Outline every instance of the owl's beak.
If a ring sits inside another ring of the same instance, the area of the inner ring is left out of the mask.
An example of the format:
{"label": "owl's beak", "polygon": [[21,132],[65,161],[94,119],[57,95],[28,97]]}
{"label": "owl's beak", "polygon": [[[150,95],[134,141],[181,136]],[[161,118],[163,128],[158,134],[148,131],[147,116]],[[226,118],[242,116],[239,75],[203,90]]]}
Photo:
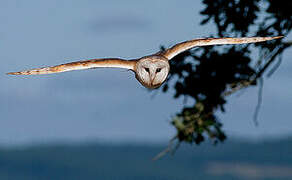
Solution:
{"label": "owl's beak", "polygon": [[154,85],[153,82],[155,78],[156,74],[152,73],[151,75],[150,73],[150,81],[152,85]]}

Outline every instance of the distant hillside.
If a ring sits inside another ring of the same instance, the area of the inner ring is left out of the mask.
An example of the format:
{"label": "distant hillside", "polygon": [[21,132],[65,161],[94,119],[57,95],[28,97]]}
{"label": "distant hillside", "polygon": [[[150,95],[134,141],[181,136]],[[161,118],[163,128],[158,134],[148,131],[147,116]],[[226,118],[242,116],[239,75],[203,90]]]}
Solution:
{"label": "distant hillside", "polygon": [[287,139],[270,142],[255,143],[239,142],[231,142],[215,146],[211,145],[191,146],[182,146],[173,157],[168,155],[157,161],[150,161],[154,156],[166,147],[165,146],[143,145],[105,145],[101,144],[67,145],[55,145],[35,146],[27,148],[4,149],[0,150],[0,180],[7,180],[79,180],[83,179],[90,180],[153,180],[191,180],[198,179],[203,180],[220,179],[224,180],[235,179],[292,179],[292,139]]}

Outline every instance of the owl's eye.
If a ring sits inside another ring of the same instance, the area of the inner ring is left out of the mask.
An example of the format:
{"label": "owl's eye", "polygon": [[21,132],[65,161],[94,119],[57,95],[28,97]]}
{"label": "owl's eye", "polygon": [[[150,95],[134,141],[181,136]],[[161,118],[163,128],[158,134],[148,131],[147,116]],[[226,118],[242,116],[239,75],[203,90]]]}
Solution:
{"label": "owl's eye", "polygon": [[161,71],[161,68],[157,68],[156,70],[156,74],[157,73]]}
{"label": "owl's eye", "polygon": [[146,71],[147,72],[149,73],[149,71],[150,73],[149,68],[144,68]]}

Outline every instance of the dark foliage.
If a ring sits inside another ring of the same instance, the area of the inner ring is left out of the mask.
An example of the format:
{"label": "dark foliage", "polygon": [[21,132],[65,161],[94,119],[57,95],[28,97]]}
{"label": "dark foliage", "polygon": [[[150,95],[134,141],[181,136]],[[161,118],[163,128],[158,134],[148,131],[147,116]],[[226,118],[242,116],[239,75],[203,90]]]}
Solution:
{"label": "dark foliage", "polygon": [[[177,115],[172,122],[177,130],[176,139],[180,142],[184,142],[200,144],[206,137],[210,138],[216,143],[219,141],[224,141],[226,137],[224,133],[221,129],[222,125],[219,121],[215,114],[216,110],[225,111],[224,106],[227,100],[227,96],[249,86],[256,86],[263,77],[263,73],[267,71],[271,74],[279,65],[281,55],[292,43],[285,43],[278,40],[269,42],[261,43],[250,45],[220,46],[206,47],[193,50],[183,53],[176,57],[171,62],[172,69],[170,73],[169,81],[163,87],[163,92],[167,92],[170,87],[175,89],[174,98],[182,97],[194,100],[194,104],[190,106],[185,106]],[[286,1],[262,0],[202,0],[205,7],[201,12],[203,18],[201,25],[208,23],[214,23],[217,28],[217,37],[269,36],[287,35],[291,31],[292,25],[292,1]],[[256,52],[257,50],[259,54],[259,59],[253,60],[250,55]],[[279,63],[272,63],[277,60]],[[210,37],[215,36],[211,34]]]}

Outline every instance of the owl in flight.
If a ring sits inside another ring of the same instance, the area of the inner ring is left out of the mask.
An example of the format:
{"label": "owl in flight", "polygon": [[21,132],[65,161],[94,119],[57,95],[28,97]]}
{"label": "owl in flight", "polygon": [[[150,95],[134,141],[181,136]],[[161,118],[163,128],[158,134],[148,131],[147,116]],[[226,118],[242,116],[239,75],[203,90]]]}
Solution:
{"label": "owl in flight", "polygon": [[166,80],[170,70],[170,66],[168,61],[180,53],[195,47],[212,45],[235,44],[240,44],[261,42],[276,39],[282,38],[282,36],[278,36],[274,37],[254,37],[232,38],[217,38],[195,39],[187,41],[177,44],[170,48],[151,55],[142,57],[138,59],[127,60],[116,58],[93,59],[89,60],[73,62],[54,66],[33,69],[25,71],[17,72],[11,72],[6,74],[13,75],[32,75],[45,74],[58,73],[67,71],[88,69],[93,68],[107,67],[114,68],[124,68],[133,71],[137,80],[144,86],[151,89],[160,87]]}

